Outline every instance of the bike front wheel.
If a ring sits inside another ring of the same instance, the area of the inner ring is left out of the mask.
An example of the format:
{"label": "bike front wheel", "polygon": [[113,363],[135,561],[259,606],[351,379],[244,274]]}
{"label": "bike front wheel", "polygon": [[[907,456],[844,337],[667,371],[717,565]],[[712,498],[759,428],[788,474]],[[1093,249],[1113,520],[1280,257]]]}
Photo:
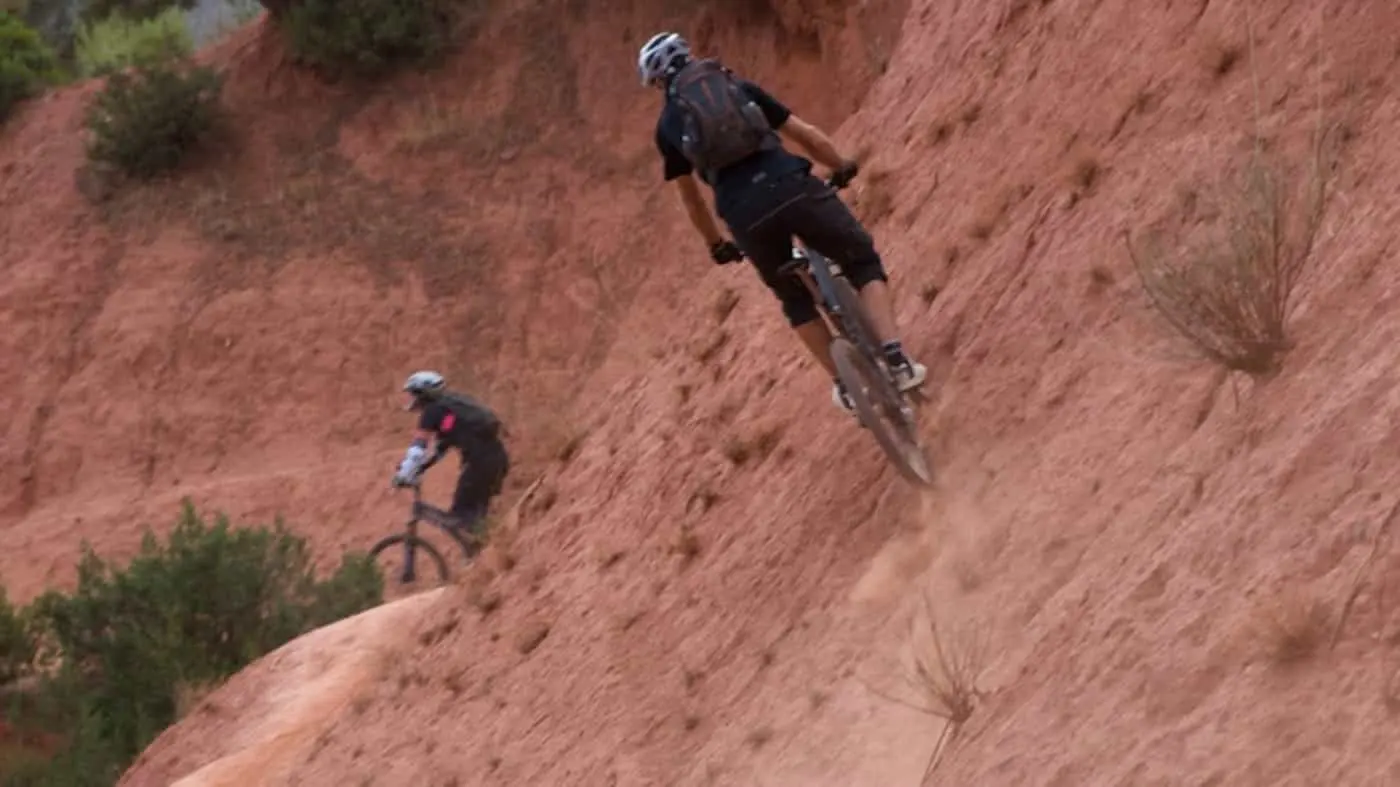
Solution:
{"label": "bike front wheel", "polygon": [[[449,573],[446,562],[439,552],[427,541],[418,536],[405,533],[397,533],[383,538],[372,547],[369,554],[383,574],[387,595],[399,597],[438,586],[447,583]],[[426,565],[420,563],[423,556],[427,557]],[[389,593],[390,588],[396,592]]]}
{"label": "bike front wheel", "polygon": [[831,284],[833,297],[842,317],[847,338],[854,344],[857,349],[873,355],[880,353],[880,340],[872,322],[856,290],[845,277],[834,277]]}
{"label": "bike front wheel", "polygon": [[932,486],[932,470],[920,442],[912,410],[891,380],[870,357],[845,337],[836,337],[831,344],[831,356],[861,421],[874,435],[877,442],[902,476],[919,486]]}

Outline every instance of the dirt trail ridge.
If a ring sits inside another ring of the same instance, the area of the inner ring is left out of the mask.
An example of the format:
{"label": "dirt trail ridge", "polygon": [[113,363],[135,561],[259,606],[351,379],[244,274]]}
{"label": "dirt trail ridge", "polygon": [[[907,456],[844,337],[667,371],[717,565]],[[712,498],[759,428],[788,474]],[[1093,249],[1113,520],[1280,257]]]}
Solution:
{"label": "dirt trail ridge", "polygon": [[[1400,559],[1387,517],[1399,502],[1400,271],[1396,267],[1400,9],[1381,2],[1132,3],[1127,0],[786,2],[747,10],[547,1],[491,3],[446,68],[367,91],[322,85],[288,66],[261,20],[202,55],[227,69],[231,129],[213,154],[179,179],[91,202],[80,193],[81,109],[91,83],[28,104],[0,133],[0,343],[7,408],[0,426],[0,574],[18,601],[70,581],[81,539],[116,557],[136,550],[142,524],[168,527],[181,495],[248,521],[284,513],[328,562],[379,537],[408,505],[386,485],[407,428],[393,393],[406,370],[435,364],[500,406],[512,426],[514,528],[457,586],[376,609],[300,638],[239,673],[155,741],[124,776],[122,785],[841,785],[1396,784],[1397,624],[1391,607]],[[938,398],[921,415],[940,484],[921,496],[887,467],[873,441],[842,416],[749,269],[711,266],[660,172],[650,139],[657,97],[637,87],[630,64],[645,36],[670,26],[721,55],[865,156],[850,199],[872,228],[894,278],[897,314]],[[1283,368],[1265,380],[1227,374],[1182,350],[1147,309],[1121,236],[1156,224],[1189,233],[1210,224],[1209,186],[1248,155],[1256,129],[1274,153],[1302,155],[1320,124],[1338,155],[1315,254],[1300,283]],[[982,642],[976,709],[924,778],[943,721],[891,700],[922,701],[900,679],[926,597],[954,649]],[[1281,659],[1279,618],[1301,633],[1301,659]],[[427,493],[445,499],[452,479],[439,473]]]}

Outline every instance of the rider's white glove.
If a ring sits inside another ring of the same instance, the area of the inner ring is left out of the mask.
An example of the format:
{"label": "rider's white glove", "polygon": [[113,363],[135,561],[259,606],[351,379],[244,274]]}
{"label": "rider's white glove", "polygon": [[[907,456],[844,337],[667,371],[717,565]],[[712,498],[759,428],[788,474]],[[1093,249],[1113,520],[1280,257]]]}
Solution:
{"label": "rider's white glove", "polygon": [[427,456],[426,447],[415,442],[409,448],[397,471],[393,477],[392,482],[395,486],[406,486],[412,483]]}

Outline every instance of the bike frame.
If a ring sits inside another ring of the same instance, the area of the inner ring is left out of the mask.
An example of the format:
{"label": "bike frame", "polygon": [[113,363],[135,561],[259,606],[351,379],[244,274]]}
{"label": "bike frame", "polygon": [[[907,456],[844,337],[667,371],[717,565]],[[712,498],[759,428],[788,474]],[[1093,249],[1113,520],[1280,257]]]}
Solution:
{"label": "bike frame", "polygon": [[[809,290],[823,315],[824,321],[833,337],[844,337],[848,339],[887,373],[878,345],[878,337],[866,335],[858,320],[847,320],[835,292],[834,280],[838,276],[845,276],[840,264],[807,247],[798,239],[794,238],[790,261],[779,269],[779,275],[793,275],[798,277]],[[839,187],[827,180],[827,185],[839,191]]]}
{"label": "bike frame", "polygon": [[[469,559],[473,556],[472,549],[474,545],[456,528],[447,525],[448,515],[446,511],[422,500],[420,484],[414,483],[412,487],[414,497],[411,517],[406,524],[406,529],[412,535],[417,535],[417,524],[421,521],[426,522],[449,536],[462,550],[465,557]],[[476,522],[464,526],[463,530]]]}
{"label": "bike frame", "polygon": [[837,263],[804,246],[799,241],[794,243],[791,260],[780,269],[780,274],[797,276],[812,294],[820,309],[829,330],[833,336],[844,336],[850,339],[862,350],[879,359],[874,337],[866,337],[855,320],[847,320],[834,293],[834,277],[844,275]]}

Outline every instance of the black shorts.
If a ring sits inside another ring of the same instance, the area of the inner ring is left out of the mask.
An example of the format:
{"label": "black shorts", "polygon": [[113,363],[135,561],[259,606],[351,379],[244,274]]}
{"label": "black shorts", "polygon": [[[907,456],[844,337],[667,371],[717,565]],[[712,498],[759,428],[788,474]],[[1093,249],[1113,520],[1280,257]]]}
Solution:
{"label": "black shorts", "polygon": [[464,464],[459,477],[452,505],[452,513],[460,516],[469,515],[473,517],[485,515],[491,498],[499,494],[510,466],[508,453],[498,438],[475,440],[462,448]]}
{"label": "black shorts", "polygon": [[858,291],[871,282],[888,280],[872,238],[831,187],[822,180],[806,172],[799,172],[749,186],[749,192],[728,209],[723,217],[736,243],[750,259],[761,278],[779,300],[790,325],[798,326],[818,318],[815,301],[802,281],[791,275],[780,275],[777,270],[791,259],[792,237],[796,236],[817,252],[838,262],[847,278]]}

